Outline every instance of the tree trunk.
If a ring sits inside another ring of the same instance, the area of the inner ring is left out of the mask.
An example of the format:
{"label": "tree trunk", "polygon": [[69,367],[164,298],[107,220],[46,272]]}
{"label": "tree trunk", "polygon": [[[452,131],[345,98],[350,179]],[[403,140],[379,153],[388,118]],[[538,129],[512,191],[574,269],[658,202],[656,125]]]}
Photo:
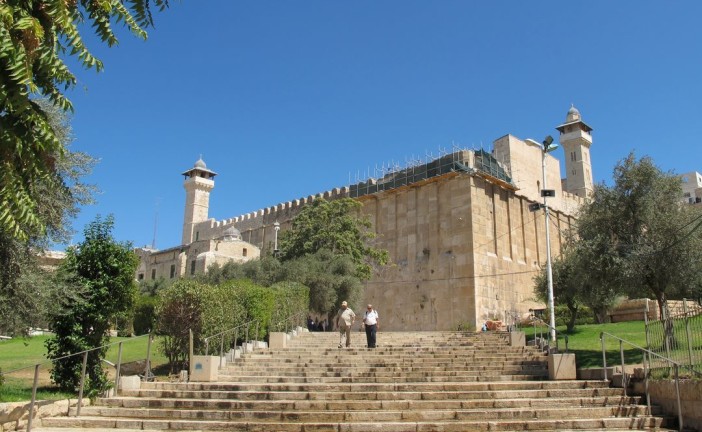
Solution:
{"label": "tree trunk", "polygon": [[570,312],[570,317],[569,321],[567,325],[567,332],[569,333],[573,332],[575,325],[577,317],[578,309],[578,307],[570,303],[569,302],[567,306]]}

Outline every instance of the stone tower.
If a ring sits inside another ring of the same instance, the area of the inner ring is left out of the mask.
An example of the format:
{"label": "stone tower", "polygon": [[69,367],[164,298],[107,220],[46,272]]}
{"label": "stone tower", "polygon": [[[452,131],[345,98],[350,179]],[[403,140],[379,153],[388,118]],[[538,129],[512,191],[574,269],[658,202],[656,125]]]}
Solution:
{"label": "stone tower", "polygon": [[199,232],[194,232],[195,225],[208,219],[209,198],[210,192],[214,187],[214,177],[218,174],[208,169],[201,157],[195,164],[194,167],[182,173],[185,177],[184,186],[186,190],[186,198],[183,227],[182,244],[186,245],[199,240]]}
{"label": "stone tower", "polygon": [[560,144],[563,146],[565,154],[566,180],[564,189],[568,192],[584,198],[592,193],[593,189],[593,185],[590,152],[590,147],[592,143],[591,127],[583,122],[579,111],[572,105],[567,114],[566,122],[556,128],[560,133]]}

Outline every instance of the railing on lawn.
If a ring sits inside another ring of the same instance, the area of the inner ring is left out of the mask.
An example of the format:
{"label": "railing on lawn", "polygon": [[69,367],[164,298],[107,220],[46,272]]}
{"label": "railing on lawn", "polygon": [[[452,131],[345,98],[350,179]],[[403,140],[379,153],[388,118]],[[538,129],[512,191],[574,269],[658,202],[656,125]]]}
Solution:
{"label": "railing on lawn", "polygon": [[689,372],[683,378],[693,377],[702,378],[702,372],[697,371],[694,367],[680,363],[668,357],[663,356],[651,350],[639,346],[633,343],[606,332],[601,332],[600,337],[602,349],[604,380],[608,380],[607,373],[606,342],[607,337],[615,339],[619,342],[620,363],[622,370],[622,387],[624,391],[624,396],[627,397],[627,388],[629,384],[629,378],[625,370],[626,361],[625,358],[624,344],[625,344],[643,353],[643,361],[644,383],[648,409],[649,413],[651,412],[651,405],[649,391],[649,377],[652,373],[652,366],[654,361],[658,364],[668,364],[665,368],[667,371],[666,375],[669,376],[672,368],[674,377],[676,393],[676,402],[678,414],[679,430],[683,430],[683,419],[680,398],[679,384],[681,379],[680,372],[680,368]]}
{"label": "railing on lawn", "polygon": [[14,369],[0,374],[5,377],[13,373],[24,370],[34,368],[31,402],[29,408],[27,428],[27,432],[31,431],[38,385],[40,366],[48,364],[53,364],[54,362],[81,355],[83,355],[77,404],[75,416],[79,416],[81,411],[86,373],[88,355],[90,352],[113,346],[118,344],[118,356],[117,361],[114,365],[115,371],[114,391],[116,396],[118,394],[120,377],[122,362],[122,351],[124,342],[131,342],[144,337],[148,337],[144,377],[148,379],[153,376],[150,365],[151,349],[151,344],[153,340],[152,333],[134,337],[126,341],[115,342],[98,347],[67,355],[35,364],[30,366]]}
{"label": "railing on lawn", "polygon": [[[659,356],[671,359],[681,364],[690,366],[698,372],[702,372],[702,305],[683,299],[681,303],[676,301],[677,307],[669,307],[669,303],[665,304],[658,320],[649,320],[650,307],[658,307],[656,302],[650,306],[647,300],[644,313],[647,349],[658,354]],[[654,369],[658,366],[654,364]]]}
{"label": "railing on lawn", "polygon": [[[534,340],[535,346],[539,346],[541,350],[551,353],[559,353],[559,336],[563,336],[565,347],[565,353],[568,353],[568,344],[569,342],[568,335],[561,332],[557,329],[550,326],[550,324],[535,316],[532,317]],[[552,329],[556,335],[555,344],[555,351],[553,350],[551,345],[554,341],[550,341],[550,330]],[[544,327],[546,330],[544,333]],[[537,328],[537,323],[538,325],[538,331]]]}

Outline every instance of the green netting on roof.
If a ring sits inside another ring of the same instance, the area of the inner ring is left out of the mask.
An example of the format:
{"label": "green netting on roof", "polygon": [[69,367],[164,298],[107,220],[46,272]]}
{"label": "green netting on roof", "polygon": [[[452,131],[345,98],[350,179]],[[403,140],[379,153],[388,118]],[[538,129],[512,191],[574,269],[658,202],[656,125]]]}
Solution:
{"label": "green netting on roof", "polygon": [[511,179],[490,153],[479,150],[475,152],[476,169],[469,167],[468,151],[460,151],[445,155],[428,163],[409,167],[389,173],[378,179],[372,179],[349,186],[349,196],[354,198],[404,186],[430,178],[457,171],[470,173],[479,170],[511,184]]}
{"label": "green netting on roof", "polygon": [[484,172],[494,177],[509,183],[513,183],[511,178],[493,155],[483,150],[475,150],[475,168],[480,171]]}
{"label": "green netting on roof", "polygon": [[366,181],[351,185],[349,193],[350,197],[357,197],[396,188],[455,171],[466,171],[466,166],[461,163],[464,162],[464,152],[455,152],[433,160],[428,163],[414,166],[386,174],[386,175],[379,179],[369,179]]}

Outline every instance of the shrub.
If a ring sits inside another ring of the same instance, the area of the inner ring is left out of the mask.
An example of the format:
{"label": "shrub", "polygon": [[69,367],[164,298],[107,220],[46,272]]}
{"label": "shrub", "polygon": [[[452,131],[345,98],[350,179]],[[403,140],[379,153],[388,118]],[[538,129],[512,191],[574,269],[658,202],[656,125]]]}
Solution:
{"label": "shrub", "polygon": [[133,330],[136,336],[146,334],[153,330],[156,330],[158,325],[156,311],[159,304],[159,297],[144,295],[140,295],[138,299],[134,312],[133,323]]}

